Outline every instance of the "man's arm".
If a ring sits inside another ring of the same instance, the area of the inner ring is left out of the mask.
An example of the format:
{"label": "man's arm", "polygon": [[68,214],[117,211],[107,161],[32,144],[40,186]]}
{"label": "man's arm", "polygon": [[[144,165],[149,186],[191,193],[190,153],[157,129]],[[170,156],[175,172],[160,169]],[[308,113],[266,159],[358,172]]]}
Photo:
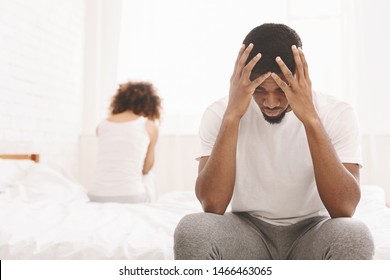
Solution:
{"label": "man's arm", "polygon": [[236,153],[238,137],[238,129],[241,118],[246,112],[251,100],[254,91],[266,78],[270,76],[270,73],[265,74],[252,81],[249,78],[254,65],[260,60],[261,54],[256,55],[246,66],[245,63],[253,47],[251,43],[247,48],[243,45],[239,53],[230,82],[229,99],[227,107],[223,117],[217,138],[210,156],[201,158],[199,164],[199,172],[195,188],[196,194],[205,212],[209,212],[217,214],[224,214],[233,194],[236,172]]}
{"label": "man's arm", "polygon": [[229,116],[224,116],[218,136],[211,154],[209,157],[201,157],[199,164],[199,174],[197,179],[195,188],[196,194],[202,205],[205,212],[209,212],[217,214],[224,214],[233,194],[235,180],[236,164],[236,150],[238,135],[239,119],[235,118],[229,118]]}
{"label": "man's arm", "polygon": [[296,73],[295,77],[284,63],[279,57],[276,60],[289,84],[286,84],[280,77],[273,73],[272,76],[277,84],[281,87],[285,94],[294,113],[302,122],[305,128],[306,133],[314,169],[315,178],[319,194],[324,205],[332,218],[341,217],[351,217],[356,209],[357,204],[360,199],[359,174],[359,166],[356,164],[342,164],[326,132],[315,108],[312,98],[311,82],[309,76],[307,63],[302,50],[292,46],[296,67]]}
{"label": "man's arm", "polygon": [[304,123],[313,164],[315,177],[318,190],[320,197],[332,218],[339,217],[351,217],[355,211],[357,205],[360,199],[359,174],[359,166],[356,164],[342,164],[320,120],[316,119]]}

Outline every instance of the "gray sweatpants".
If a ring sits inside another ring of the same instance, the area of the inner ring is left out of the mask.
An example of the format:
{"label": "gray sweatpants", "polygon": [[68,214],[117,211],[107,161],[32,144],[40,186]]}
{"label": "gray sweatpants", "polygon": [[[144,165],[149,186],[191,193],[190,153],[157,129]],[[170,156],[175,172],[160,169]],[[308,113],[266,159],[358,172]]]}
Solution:
{"label": "gray sweatpants", "polygon": [[174,259],[224,259],[229,260],[236,259],[240,260],[251,259],[293,259],[298,260],[313,259],[341,259],[345,260],[366,259],[373,259],[374,243],[370,232],[366,225],[360,221],[352,218],[344,218],[314,217],[289,226],[276,226],[257,219],[246,213],[228,213],[221,215],[206,213],[198,213],[185,216],[178,225],[174,234]]}

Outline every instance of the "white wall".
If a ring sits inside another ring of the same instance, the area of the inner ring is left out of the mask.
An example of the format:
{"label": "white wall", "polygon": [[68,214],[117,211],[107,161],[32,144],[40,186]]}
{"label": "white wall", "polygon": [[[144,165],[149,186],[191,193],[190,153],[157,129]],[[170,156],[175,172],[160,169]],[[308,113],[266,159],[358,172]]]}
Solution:
{"label": "white wall", "polygon": [[0,153],[37,152],[42,155],[42,161],[56,166],[60,166],[76,176],[78,172],[78,139],[81,128],[81,120],[83,72],[84,16],[84,2],[77,0],[43,0],[39,1],[21,0],[0,0],[0,140]]}

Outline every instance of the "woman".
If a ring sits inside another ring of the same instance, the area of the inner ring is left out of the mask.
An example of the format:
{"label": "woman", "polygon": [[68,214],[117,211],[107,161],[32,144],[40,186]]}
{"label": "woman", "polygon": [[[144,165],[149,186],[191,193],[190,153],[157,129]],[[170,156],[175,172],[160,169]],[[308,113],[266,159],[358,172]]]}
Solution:
{"label": "woman", "polygon": [[158,128],[155,122],[160,119],[161,101],[152,84],[143,82],[128,82],[120,86],[116,94],[112,99],[110,109],[112,114],[100,123],[97,129],[98,143],[98,150],[96,172],[94,183],[90,189],[89,194],[91,201],[104,202],[136,203],[149,202],[153,200],[154,194],[154,185],[153,179],[149,173],[154,163],[154,151],[158,135]]}

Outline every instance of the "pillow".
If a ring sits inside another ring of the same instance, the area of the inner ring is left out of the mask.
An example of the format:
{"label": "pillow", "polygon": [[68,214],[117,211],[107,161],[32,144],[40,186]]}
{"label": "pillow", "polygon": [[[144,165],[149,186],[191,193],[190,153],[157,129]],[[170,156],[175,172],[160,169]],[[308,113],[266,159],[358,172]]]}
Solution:
{"label": "pillow", "polygon": [[20,179],[25,173],[27,169],[35,164],[36,163],[31,160],[22,160],[4,159],[0,159],[0,188],[4,188],[13,183],[18,179]]}
{"label": "pillow", "polygon": [[53,169],[46,165],[40,163],[32,166],[28,169],[24,176],[17,181],[11,188],[8,188],[9,193],[12,197],[17,196],[21,196],[23,200],[32,201],[44,201],[67,202],[81,202],[90,201],[83,187],[61,173]]}

